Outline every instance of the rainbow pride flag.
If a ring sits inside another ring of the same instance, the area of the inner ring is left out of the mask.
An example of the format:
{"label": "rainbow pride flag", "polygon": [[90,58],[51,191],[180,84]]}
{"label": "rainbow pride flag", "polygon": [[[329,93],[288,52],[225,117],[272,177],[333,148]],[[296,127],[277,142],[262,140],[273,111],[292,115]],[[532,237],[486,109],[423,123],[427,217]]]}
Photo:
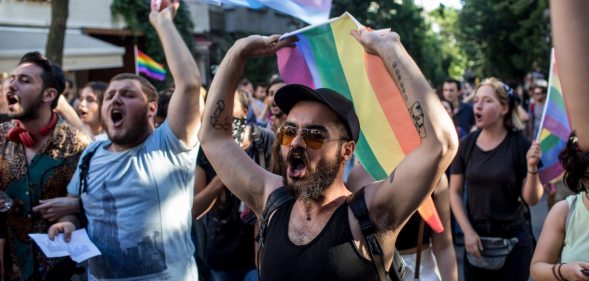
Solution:
{"label": "rainbow pride flag", "polygon": [[156,80],[163,81],[165,77],[166,72],[163,66],[141,51],[137,50],[136,55],[136,69],[137,73],[142,73],[148,77]]}
{"label": "rainbow pride flag", "polygon": [[[278,51],[278,65],[282,78],[288,83],[304,84],[312,88],[320,88],[324,87],[333,89],[352,101],[360,122],[361,132],[356,148],[356,156],[369,173],[377,180],[386,178],[405,156],[420,144],[420,139],[402,99],[399,89],[388,73],[381,59],[377,56],[367,54],[359,43],[350,35],[350,31],[359,29],[362,25],[350,14],[346,13],[323,24],[311,26],[283,35],[283,37],[298,36],[295,48],[283,48]],[[429,196],[418,210],[426,222],[437,232],[444,230],[432,200]]]}
{"label": "rainbow pride flag", "polygon": [[536,138],[540,142],[542,153],[542,162],[544,166],[539,169],[539,175],[542,183],[545,184],[558,177],[562,174],[563,169],[558,158],[559,153],[565,148],[571,129],[570,123],[566,109],[559,77],[553,48],[551,54],[551,63],[547,97],[540,125],[540,129]]}

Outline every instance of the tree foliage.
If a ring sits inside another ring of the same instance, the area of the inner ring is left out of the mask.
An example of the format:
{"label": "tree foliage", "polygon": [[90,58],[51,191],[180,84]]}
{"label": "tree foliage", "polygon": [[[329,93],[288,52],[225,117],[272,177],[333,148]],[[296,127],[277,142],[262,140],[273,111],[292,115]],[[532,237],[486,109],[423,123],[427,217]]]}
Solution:
{"label": "tree foliage", "polygon": [[[126,23],[128,28],[136,32],[140,32],[144,34],[145,39],[143,52],[147,54],[156,61],[164,65],[169,72],[166,62],[164,52],[157,34],[155,30],[150,23],[149,18],[149,14],[151,10],[149,0],[113,0],[111,7],[111,11],[114,17],[118,15],[122,16]],[[190,14],[183,0],[174,18],[174,22],[183,40],[195,58],[195,46],[192,31],[194,26],[190,18]],[[167,87],[171,81],[172,77],[166,74],[166,80],[162,82],[154,80],[150,81],[159,89],[163,89]]]}
{"label": "tree foliage", "polygon": [[[268,82],[271,76],[278,73],[278,69],[276,56],[272,56],[268,57],[262,57],[248,60],[244,69],[244,77],[249,79],[253,83]],[[212,63],[218,66],[221,62],[224,56],[237,40],[252,35],[251,33],[243,32],[235,32],[231,33],[224,33],[221,38],[215,38],[213,52],[211,55],[212,59]],[[261,34],[264,35],[271,35],[269,34]]]}
{"label": "tree foliage", "polygon": [[539,69],[544,73],[548,72],[549,55],[551,43],[548,13],[548,0],[503,0],[497,1],[475,0],[468,0],[464,5],[459,15],[460,37],[464,50],[470,59],[472,69],[479,77],[494,76],[506,80],[521,79],[527,71]]}
{"label": "tree foliage", "polygon": [[468,66],[468,60],[463,50],[460,46],[457,35],[458,31],[458,10],[440,5],[439,7],[431,11],[428,15],[435,25],[438,30],[437,35],[440,41],[442,64],[442,69],[446,70],[449,77],[457,79],[463,76]]}
{"label": "tree foliage", "polygon": [[426,77],[433,85],[437,85],[443,81],[448,74],[447,69],[444,69],[442,63],[443,61],[442,50],[438,36],[432,31],[430,26],[424,17],[422,8],[417,6],[413,1],[376,1],[354,0],[334,0],[331,15],[332,17],[340,15],[346,11],[353,15],[360,22],[375,29],[390,28],[399,34],[402,42],[409,53],[419,66]]}

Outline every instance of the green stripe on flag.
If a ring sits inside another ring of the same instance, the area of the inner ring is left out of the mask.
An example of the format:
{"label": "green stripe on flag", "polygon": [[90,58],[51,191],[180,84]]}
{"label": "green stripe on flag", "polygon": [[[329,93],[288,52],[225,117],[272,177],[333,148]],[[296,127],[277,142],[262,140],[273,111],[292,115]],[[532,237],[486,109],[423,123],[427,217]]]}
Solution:
{"label": "green stripe on flag", "polygon": [[543,151],[547,151],[551,149],[562,141],[558,136],[554,135],[551,134],[541,141],[541,150]]}

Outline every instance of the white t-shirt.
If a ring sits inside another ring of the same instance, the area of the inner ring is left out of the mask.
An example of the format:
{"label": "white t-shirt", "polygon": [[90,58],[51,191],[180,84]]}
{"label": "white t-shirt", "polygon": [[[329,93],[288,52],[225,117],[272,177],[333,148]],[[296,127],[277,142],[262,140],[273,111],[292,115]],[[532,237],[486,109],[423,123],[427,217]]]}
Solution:
{"label": "white t-shirt", "polygon": [[[87,230],[91,239],[103,254],[89,260],[89,280],[197,280],[198,276],[195,262],[193,258],[194,247],[190,237],[194,174],[197,149],[187,147],[175,136],[166,121],[150,135],[143,144],[122,152],[112,152],[107,149],[111,143],[107,140],[94,143],[87,148],[81,158],[90,151],[97,149],[91,159],[87,179],[88,184],[86,192],[81,195],[88,222]],[[79,195],[79,168],[68,186],[68,193],[75,195]]]}

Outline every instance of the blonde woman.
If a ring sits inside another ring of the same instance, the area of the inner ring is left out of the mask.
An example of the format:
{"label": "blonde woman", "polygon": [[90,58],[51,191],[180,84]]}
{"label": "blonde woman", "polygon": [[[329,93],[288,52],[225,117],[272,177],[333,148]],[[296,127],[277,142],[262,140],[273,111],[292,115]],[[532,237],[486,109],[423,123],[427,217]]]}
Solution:
{"label": "blonde woman", "polygon": [[[534,241],[529,222],[529,212],[526,205],[535,205],[541,198],[543,191],[538,175],[538,165],[541,155],[539,144],[535,142],[531,145],[519,131],[524,127],[515,111],[516,103],[516,96],[508,86],[494,78],[487,78],[474,91],[474,110],[476,125],[480,130],[471,133],[461,141],[458,153],[452,164],[450,184],[450,197],[452,210],[464,234],[466,255],[464,261],[464,272],[465,280],[529,280],[529,265],[533,253]],[[513,247],[501,265],[493,267],[486,264],[489,256],[490,245],[482,244],[492,239],[507,243]],[[468,186],[466,205],[463,198],[464,186]]]}

